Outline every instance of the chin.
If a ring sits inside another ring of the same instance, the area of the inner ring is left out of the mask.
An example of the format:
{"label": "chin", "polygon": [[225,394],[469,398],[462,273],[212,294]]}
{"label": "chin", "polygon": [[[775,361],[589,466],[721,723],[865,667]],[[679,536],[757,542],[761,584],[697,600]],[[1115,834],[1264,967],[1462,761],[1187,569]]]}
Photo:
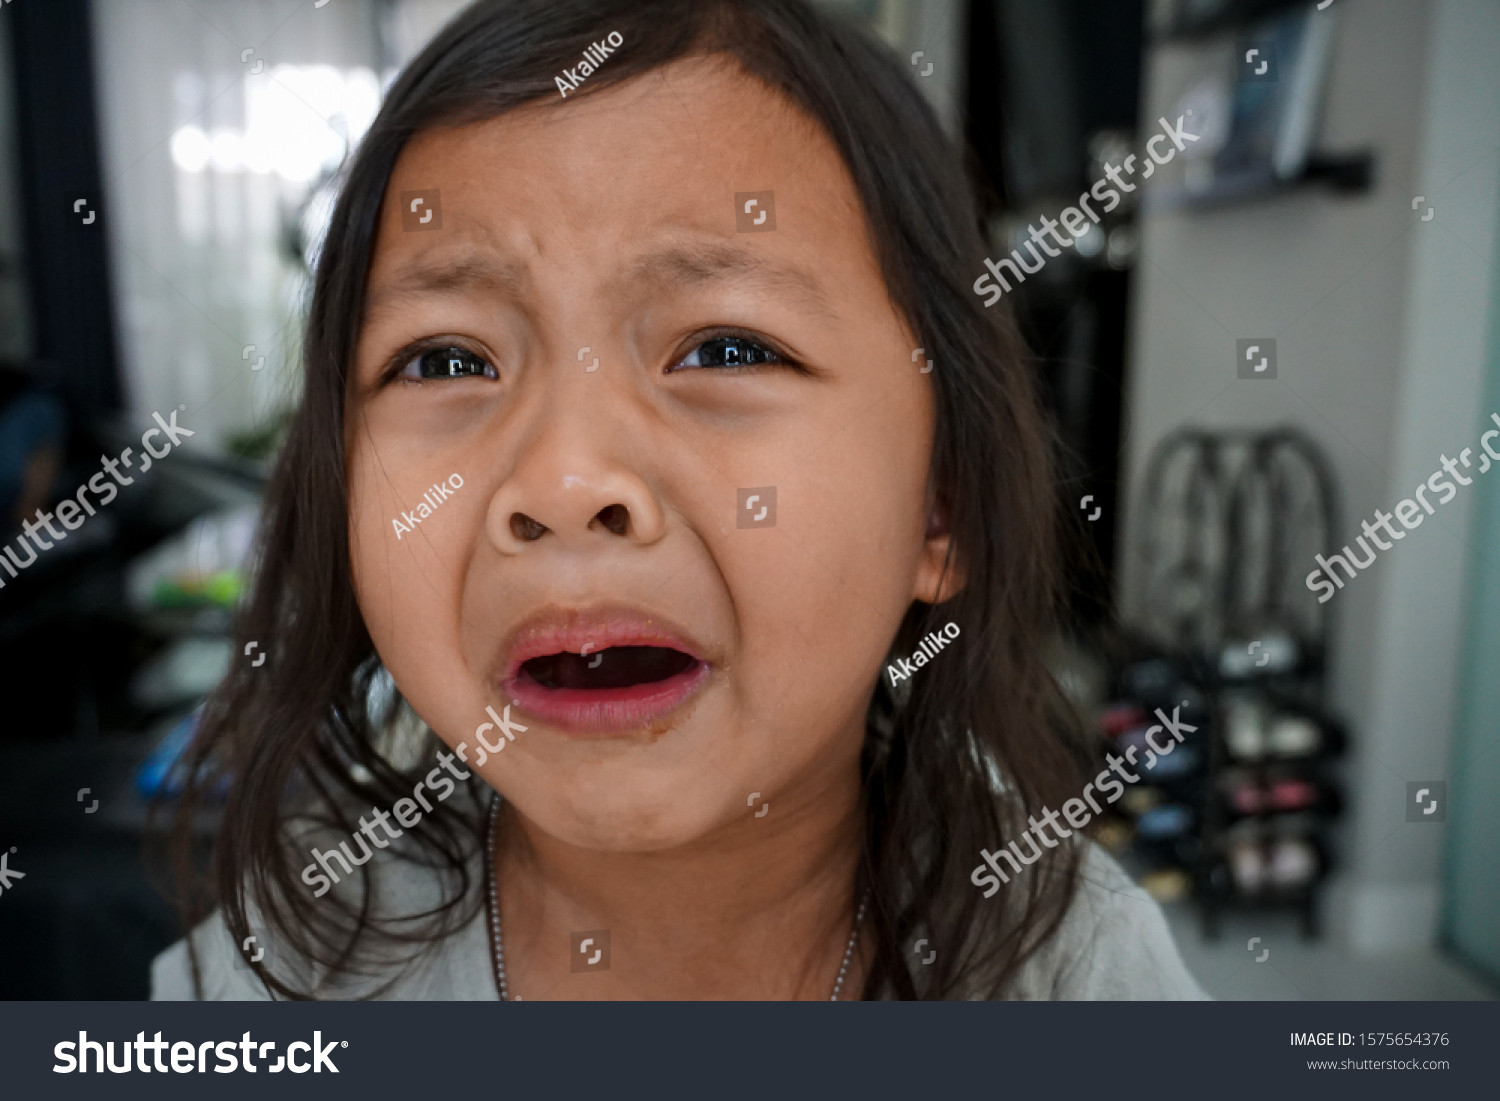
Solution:
{"label": "chin", "polygon": [[[732,821],[742,800],[729,790],[724,776],[714,773],[719,784],[707,791],[700,768],[671,768],[666,775],[647,777],[638,768],[611,775],[615,770],[606,764],[586,783],[577,782],[577,773],[558,778],[558,784],[539,802],[521,795],[515,805],[540,829],[564,843],[598,851],[645,853],[672,849],[697,842]],[[545,784],[539,777],[532,783]]]}

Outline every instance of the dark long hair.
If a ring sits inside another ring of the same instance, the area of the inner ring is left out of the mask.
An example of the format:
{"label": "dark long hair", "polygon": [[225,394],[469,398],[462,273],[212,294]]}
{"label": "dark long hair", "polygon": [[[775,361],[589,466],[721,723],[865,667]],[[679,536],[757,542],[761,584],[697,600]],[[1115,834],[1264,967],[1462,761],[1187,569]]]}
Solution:
{"label": "dark long hair", "polygon": [[[411,791],[412,779],[379,752],[378,737],[393,710],[370,703],[381,668],[350,583],[343,410],[379,213],[392,167],[411,136],[433,126],[487,119],[558,94],[554,80],[592,41],[617,30],[625,42],[576,94],[586,95],[688,56],[721,55],[790,99],[826,130],[848,165],[892,301],[935,362],[931,501],[946,514],[962,589],[940,607],[913,604],[891,644],[893,653],[910,654],[925,633],[956,621],[964,641],[895,691],[882,680],[871,708],[862,765],[867,811],[859,878],[873,892],[869,927],[876,949],[863,994],[903,998],[1002,997],[1020,965],[1057,925],[1073,897],[1078,856],[1062,846],[988,902],[968,878],[981,850],[1018,835],[1027,815],[1077,794],[1079,747],[1059,724],[1056,686],[1037,656],[1054,607],[1057,535],[1048,444],[1020,339],[1005,306],[985,310],[970,285],[982,269],[979,221],[960,158],[906,71],[884,48],[797,0],[480,0],[450,23],[402,73],[349,165],[318,263],[305,340],[305,393],[268,487],[253,590],[237,626],[236,645],[259,639],[268,661],[232,671],[211,697],[184,770],[191,781],[175,817],[180,900],[190,924],[217,902],[237,944],[248,934],[251,913],[310,967],[354,974],[379,957],[370,946],[395,940],[412,946],[411,960],[474,917],[482,899],[471,880],[473,845],[482,830],[474,801],[442,805],[412,832],[419,858],[441,873],[443,900],[398,928],[374,916],[369,901],[316,900],[299,883],[289,832],[302,815],[353,833],[349,808],[388,805]],[[210,873],[194,883],[189,827],[196,807],[224,774],[231,777]],[[918,934],[940,949],[934,965],[917,966],[903,947]],[[256,968],[276,995],[305,998],[306,984]]]}

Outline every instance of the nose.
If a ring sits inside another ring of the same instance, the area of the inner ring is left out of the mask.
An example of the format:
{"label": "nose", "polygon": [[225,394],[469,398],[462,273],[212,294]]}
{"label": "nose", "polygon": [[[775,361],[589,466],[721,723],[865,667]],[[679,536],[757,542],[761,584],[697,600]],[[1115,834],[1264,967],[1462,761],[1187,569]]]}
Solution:
{"label": "nose", "polygon": [[[521,555],[531,548],[550,544],[560,549],[607,545],[624,540],[630,545],[647,546],[661,539],[665,531],[665,512],[654,492],[632,462],[631,452],[637,450],[618,438],[619,421],[600,409],[594,418],[575,406],[571,414],[561,415],[523,450],[512,473],[500,486],[491,501],[486,518],[486,532],[493,545],[505,556]],[[599,430],[599,425],[613,423],[617,431]]]}

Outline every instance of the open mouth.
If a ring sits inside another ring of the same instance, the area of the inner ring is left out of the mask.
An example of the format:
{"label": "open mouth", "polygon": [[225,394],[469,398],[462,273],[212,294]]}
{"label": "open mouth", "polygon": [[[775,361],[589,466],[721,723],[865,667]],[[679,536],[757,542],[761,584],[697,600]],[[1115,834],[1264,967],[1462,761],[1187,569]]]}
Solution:
{"label": "open mouth", "polygon": [[669,647],[641,645],[607,647],[596,652],[579,654],[563,652],[536,657],[522,663],[521,674],[543,689],[553,690],[564,689],[590,691],[626,689],[644,685],[655,685],[686,672],[701,663],[689,654]]}
{"label": "open mouth", "polygon": [[600,646],[574,638],[535,644],[552,651],[523,657],[512,676],[501,684],[502,692],[522,709],[567,735],[585,738],[609,737],[649,729],[660,735],[668,726],[661,720],[691,697],[706,680],[711,666],[694,655],[658,639],[629,638],[630,632],[616,632],[620,644]]}

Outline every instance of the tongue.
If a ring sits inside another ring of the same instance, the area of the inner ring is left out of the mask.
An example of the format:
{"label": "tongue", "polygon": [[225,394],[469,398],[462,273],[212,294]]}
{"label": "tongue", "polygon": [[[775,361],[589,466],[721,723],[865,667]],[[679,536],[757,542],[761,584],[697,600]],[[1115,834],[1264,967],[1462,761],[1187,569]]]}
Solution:
{"label": "tongue", "polygon": [[697,661],[689,655],[671,648],[644,646],[610,647],[587,656],[565,652],[532,659],[523,664],[522,669],[538,684],[548,689],[611,689],[661,681],[691,668]]}

